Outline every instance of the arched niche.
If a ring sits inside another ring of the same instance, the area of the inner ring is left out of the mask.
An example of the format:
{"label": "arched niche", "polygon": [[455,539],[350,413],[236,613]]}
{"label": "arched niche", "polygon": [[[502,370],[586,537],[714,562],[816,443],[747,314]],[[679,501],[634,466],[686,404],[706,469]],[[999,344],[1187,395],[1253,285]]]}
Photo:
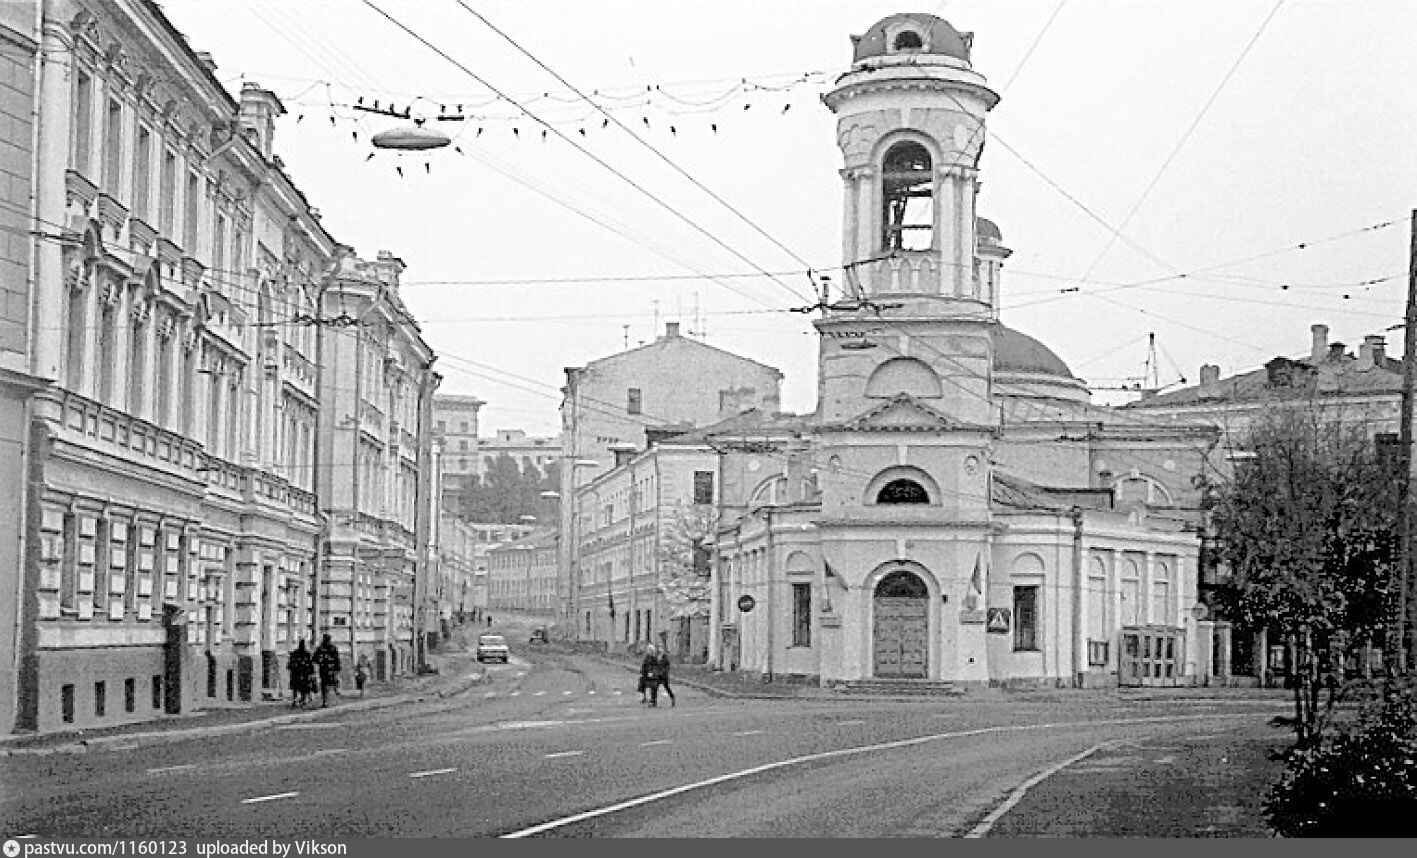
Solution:
{"label": "arched niche", "polygon": [[891,398],[899,394],[905,394],[914,398],[937,399],[942,396],[942,386],[939,377],[931,367],[921,360],[911,357],[894,357],[876,367],[866,384],[865,395],[870,398]]}

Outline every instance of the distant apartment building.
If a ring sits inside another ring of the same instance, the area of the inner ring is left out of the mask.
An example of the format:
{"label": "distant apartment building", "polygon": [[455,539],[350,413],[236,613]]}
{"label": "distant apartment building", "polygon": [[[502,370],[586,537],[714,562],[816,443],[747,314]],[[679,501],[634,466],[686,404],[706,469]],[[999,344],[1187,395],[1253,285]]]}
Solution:
{"label": "distant apartment building", "polygon": [[777,369],[681,335],[679,323],[668,323],[665,334],[649,344],[596,360],[583,367],[568,367],[563,391],[560,482],[561,550],[558,599],[565,628],[584,635],[586,607],[580,606],[578,588],[587,571],[576,568],[576,552],[581,542],[576,511],[581,506],[580,492],[600,473],[615,468],[617,454],[648,449],[651,439],[667,433],[706,426],[754,408],[773,413],[779,408],[782,373]]}
{"label": "distant apartment building", "polygon": [[554,528],[539,528],[536,532],[516,541],[496,545],[487,551],[487,564],[488,608],[492,611],[502,610],[551,615],[555,609],[557,554],[557,535]]}
{"label": "distant apartment building", "polygon": [[475,470],[480,475],[484,475],[502,455],[509,456],[521,467],[531,466],[544,475],[552,465],[560,461],[561,449],[560,436],[530,436],[523,430],[499,429],[493,437],[478,440],[477,447],[479,455]]}
{"label": "distant apartment building", "polygon": [[433,405],[434,432],[442,441],[442,476],[443,508],[457,510],[460,495],[470,477],[479,472],[478,442],[478,414],[485,401],[473,396],[444,394],[435,397]]}

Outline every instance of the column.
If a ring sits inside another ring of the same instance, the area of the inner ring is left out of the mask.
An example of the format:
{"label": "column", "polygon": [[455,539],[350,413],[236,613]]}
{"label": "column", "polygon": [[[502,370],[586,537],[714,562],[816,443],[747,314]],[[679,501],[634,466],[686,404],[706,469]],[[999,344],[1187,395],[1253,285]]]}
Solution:
{"label": "column", "polygon": [[[99,360],[98,349],[100,332],[103,321],[103,307],[95,278],[91,278],[83,285],[83,293],[80,299],[85,309],[81,321],[84,326],[82,356],[80,360],[79,383],[75,392],[91,399],[98,399],[96,371]],[[41,338],[53,327],[63,327],[57,320],[55,326],[46,326],[41,320]],[[40,295],[43,299],[45,292],[41,283]],[[52,242],[39,242],[41,246],[53,244]],[[45,371],[41,368],[38,372],[43,375]],[[42,246],[38,253],[45,253]]]}
{"label": "column", "polygon": [[[877,170],[869,167],[858,167],[851,172],[855,184],[857,220],[855,226],[857,233],[855,255],[843,260],[843,264],[857,263],[877,255],[881,229],[879,205],[875,179]],[[868,284],[875,265],[859,265],[843,273],[843,279],[852,278],[859,286],[857,297],[864,297],[872,292]]]}
{"label": "column", "polygon": [[[840,171],[840,175],[843,181],[843,223],[842,258],[843,264],[849,264],[865,255],[859,252],[857,247],[858,225],[861,216],[858,203],[859,193],[854,171],[848,168]],[[846,282],[844,277],[840,287],[845,288]]]}
{"label": "column", "polygon": [[[73,85],[72,42],[63,25],[55,21],[46,21],[38,55],[40,64],[37,96],[40,116],[36,145],[35,208],[41,223],[64,223],[66,206],[65,173],[69,163]],[[42,377],[60,379],[65,345],[64,337],[67,294],[64,284],[63,246],[58,241],[36,241],[35,246],[35,326],[33,330],[34,373]],[[91,380],[92,328],[90,324],[86,337],[87,344],[84,376]],[[93,288],[90,284],[87,299],[92,307]]]}
{"label": "column", "polygon": [[143,361],[143,376],[137,389],[138,401],[133,408],[134,414],[155,424],[159,421],[156,409],[156,393],[157,381],[160,377],[158,366],[157,333],[158,317],[152,305],[143,308],[143,320],[141,324],[135,323],[134,335],[140,338]]}
{"label": "column", "polygon": [[961,214],[959,168],[952,166],[941,166],[937,168],[935,186],[936,218],[934,241],[941,265],[940,282],[940,294],[947,296],[957,296],[961,293],[959,275],[958,229],[957,224]]}
{"label": "column", "polygon": [[132,414],[133,409],[129,401],[132,392],[129,377],[132,339],[136,334],[137,325],[132,316],[134,301],[133,291],[125,283],[117,282],[117,297],[114,304],[114,345],[111,370],[113,379],[112,397],[107,405]]}

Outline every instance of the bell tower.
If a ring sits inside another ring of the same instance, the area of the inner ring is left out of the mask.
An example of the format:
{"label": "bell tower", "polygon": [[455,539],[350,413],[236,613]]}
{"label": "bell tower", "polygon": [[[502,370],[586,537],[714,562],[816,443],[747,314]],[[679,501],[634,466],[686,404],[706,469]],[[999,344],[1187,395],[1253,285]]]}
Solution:
{"label": "bell tower", "polygon": [[905,300],[929,315],[993,315],[996,297],[992,279],[976,270],[975,204],[979,158],[985,141],[985,115],[1000,99],[969,64],[973,33],[960,33],[946,21],[925,13],[890,15],[853,40],[853,65],[822,100],[838,116],[837,139],[844,158],[843,287],[848,298]]}

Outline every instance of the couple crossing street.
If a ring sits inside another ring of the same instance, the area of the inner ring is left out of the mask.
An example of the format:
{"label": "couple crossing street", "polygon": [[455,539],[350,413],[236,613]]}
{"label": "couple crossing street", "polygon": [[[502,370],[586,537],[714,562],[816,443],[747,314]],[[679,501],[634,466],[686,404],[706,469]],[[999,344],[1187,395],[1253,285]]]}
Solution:
{"label": "couple crossing street", "polygon": [[675,706],[677,702],[669,680],[670,664],[667,654],[653,644],[649,644],[646,648],[644,660],[641,664],[639,690],[642,695],[641,702],[655,708],[658,704],[658,692],[661,685],[671,701],[671,706]]}

